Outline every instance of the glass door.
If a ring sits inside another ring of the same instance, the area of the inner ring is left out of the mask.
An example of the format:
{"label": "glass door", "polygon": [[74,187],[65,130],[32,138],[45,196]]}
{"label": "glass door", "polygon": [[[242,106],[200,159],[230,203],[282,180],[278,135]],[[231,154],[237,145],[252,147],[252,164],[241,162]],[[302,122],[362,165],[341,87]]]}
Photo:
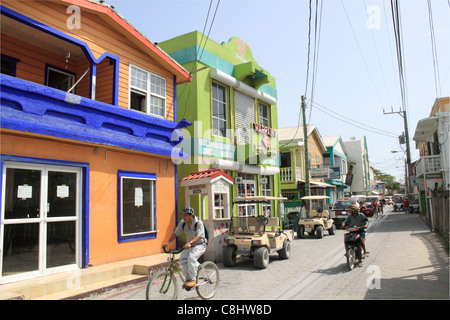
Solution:
{"label": "glass door", "polygon": [[[237,184],[237,197],[250,197],[256,195],[256,183],[254,175],[248,174],[238,173],[237,176],[242,178],[242,182]],[[256,204],[238,204],[238,216],[256,216]]]}
{"label": "glass door", "polygon": [[60,271],[70,270],[80,265],[80,229],[81,169],[76,168],[14,163],[6,163],[3,171],[2,210],[0,241],[2,251],[1,262],[1,279],[9,278],[20,279]]}

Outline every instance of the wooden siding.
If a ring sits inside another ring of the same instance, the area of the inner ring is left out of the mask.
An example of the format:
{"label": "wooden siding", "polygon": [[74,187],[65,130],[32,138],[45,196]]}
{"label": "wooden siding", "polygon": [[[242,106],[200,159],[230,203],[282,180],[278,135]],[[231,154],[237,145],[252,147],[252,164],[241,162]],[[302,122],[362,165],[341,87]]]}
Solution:
{"label": "wooden siding", "polygon": [[[65,13],[68,7],[51,1],[3,1],[2,5],[84,42],[88,45],[94,57],[98,58],[106,52],[120,57],[118,89],[118,106],[124,108],[128,108],[129,82],[129,63],[133,64],[166,79],[166,119],[174,121],[174,99],[173,74],[163,66],[159,64],[118,31],[111,25],[103,19],[101,14],[97,15],[81,8],[81,29],[68,29],[67,21],[71,14]],[[17,67],[16,77],[43,84],[43,76],[45,68],[42,64],[44,62],[65,68],[65,58],[47,51],[11,38],[4,42],[2,34],[2,53],[6,54],[21,60]],[[110,103],[111,99],[109,92],[112,86],[111,69],[108,62],[98,64],[97,73],[97,83],[96,100]],[[70,70],[80,76],[86,71],[88,65],[87,60],[82,62],[71,62]],[[89,92],[89,81],[78,84],[76,93],[83,96],[87,96]]]}

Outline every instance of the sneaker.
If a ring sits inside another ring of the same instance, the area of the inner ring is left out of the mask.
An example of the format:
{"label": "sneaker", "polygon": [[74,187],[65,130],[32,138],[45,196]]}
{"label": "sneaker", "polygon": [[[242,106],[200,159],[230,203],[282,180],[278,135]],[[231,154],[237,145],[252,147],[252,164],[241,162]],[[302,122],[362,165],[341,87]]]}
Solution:
{"label": "sneaker", "polygon": [[192,288],[196,286],[196,281],[192,280],[188,280],[182,285],[187,288]]}

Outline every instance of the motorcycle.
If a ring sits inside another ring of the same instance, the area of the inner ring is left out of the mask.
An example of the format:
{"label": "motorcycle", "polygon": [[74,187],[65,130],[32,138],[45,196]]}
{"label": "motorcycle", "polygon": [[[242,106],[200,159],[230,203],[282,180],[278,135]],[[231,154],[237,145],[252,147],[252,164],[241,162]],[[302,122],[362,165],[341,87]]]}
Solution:
{"label": "motorcycle", "polygon": [[344,234],[344,243],[346,252],[347,264],[350,271],[361,262],[363,258],[362,240],[361,233],[364,232],[364,227],[358,227],[354,226],[352,227],[346,227],[345,230],[349,232]]}

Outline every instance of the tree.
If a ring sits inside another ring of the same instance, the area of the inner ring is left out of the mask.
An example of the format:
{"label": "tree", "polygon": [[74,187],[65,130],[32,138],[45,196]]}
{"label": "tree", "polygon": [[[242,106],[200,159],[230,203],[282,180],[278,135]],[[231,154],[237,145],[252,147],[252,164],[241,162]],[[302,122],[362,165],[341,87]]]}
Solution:
{"label": "tree", "polygon": [[385,183],[385,187],[388,189],[388,195],[392,195],[394,190],[399,190],[400,188],[400,182],[396,181],[394,177],[388,174],[384,173],[379,170],[375,169],[373,169],[375,179],[383,181]]}

